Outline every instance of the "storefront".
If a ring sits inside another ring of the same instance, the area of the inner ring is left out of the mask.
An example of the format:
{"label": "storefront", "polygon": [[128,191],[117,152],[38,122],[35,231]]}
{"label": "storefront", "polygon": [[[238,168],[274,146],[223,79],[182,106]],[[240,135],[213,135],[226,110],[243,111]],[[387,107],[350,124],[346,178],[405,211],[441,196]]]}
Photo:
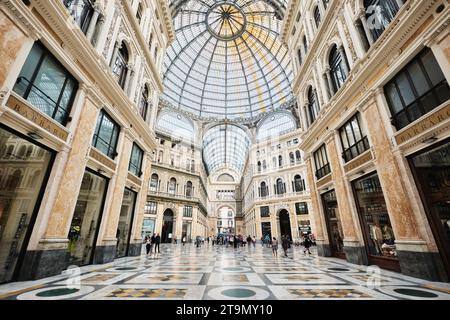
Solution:
{"label": "storefront", "polygon": [[155,219],[148,218],[144,218],[143,222],[142,231],[142,238],[144,238],[146,236],[152,236],[154,232],[155,228]]}
{"label": "storefront", "polygon": [[0,125],[0,283],[13,281],[20,266],[20,260],[23,259],[39,208],[53,162],[54,156],[53,152],[33,142],[28,138]]}
{"label": "storefront", "polygon": [[184,220],[182,226],[182,240],[185,236],[186,237],[186,241],[189,242],[191,241],[192,236],[191,232],[192,228],[192,221],[190,221]]}
{"label": "storefront", "polygon": [[68,237],[69,241],[68,248],[70,255],[70,263],[81,266],[93,263],[93,258],[100,224],[107,190],[109,181],[107,178],[87,169],[84,174],[77,202]]}
{"label": "storefront", "polygon": [[331,256],[344,259],[347,257],[344,252],[343,237],[343,231],[340,219],[338,206],[336,194],[335,189],[326,193],[322,194],[322,200],[325,217],[329,239],[330,245],[330,250]]}
{"label": "storefront", "polygon": [[137,193],[125,187],[122,204],[116,236],[117,237],[116,258],[127,256],[129,248],[132,229],[132,222],[133,222]]}
{"label": "storefront", "polygon": [[272,236],[271,229],[271,223],[269,222],[262,222],[261,225],[262,231],[262,235],[265,240],[267,236],[270,240]]}
{"label": "storefront", "polygon": [[379,265],[380,267],[400,272],[400,268],[395,243],[395,238],[386,205],[381,185],[377,173],[373,173],[368,176],[358,179],[352,183],[354,193],[357,206],[367,254],[368,256],[369,264]]}
{"label": "storefront", "polygon": [[427,215],[441,258],[448,277],[450,280],[450,139],[438,145],[411,156],[409,160]]}

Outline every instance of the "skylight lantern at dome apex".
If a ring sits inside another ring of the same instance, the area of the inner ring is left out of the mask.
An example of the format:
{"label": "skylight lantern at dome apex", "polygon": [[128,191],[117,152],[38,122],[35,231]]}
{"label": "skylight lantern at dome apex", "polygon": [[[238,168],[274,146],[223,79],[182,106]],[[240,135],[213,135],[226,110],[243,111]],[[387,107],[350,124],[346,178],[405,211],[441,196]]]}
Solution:
{"label": "skylight lantern at dome apex", "polygon": [[278,36],[282,22],[276,15],[285,4],[280,1],[254,0],[188,0],[174,2],[172,6],[178,8],[174,20],[176,32],[176,39],[167,51],[164,63],[164,93],[162,99],[164,103],[199,120],[210,121],[254,122],[268,112],[285,108],[294,100],[291,87],[293,75],[287,48],[282,44]]}

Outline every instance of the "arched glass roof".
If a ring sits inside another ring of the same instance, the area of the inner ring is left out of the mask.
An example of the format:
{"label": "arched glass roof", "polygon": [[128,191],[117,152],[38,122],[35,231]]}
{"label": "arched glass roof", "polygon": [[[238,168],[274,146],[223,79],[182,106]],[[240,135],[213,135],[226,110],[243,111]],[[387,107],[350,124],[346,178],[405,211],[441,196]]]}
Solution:
{"label": "arched glass roof", "polygon": [[194,125],[190,119],[183,115],[177,112],[171,111],[162,111],[159,116],[156,125],[156,129],[173,137],[183,139],[181,140],[195,141],[195,129]]}
{"label": "arched glass roof", "polygon": [[162,99],[166,104],[187,112],[195,118],[207,120],[224,120],[250,121],[264,113],[287,106],[293,99],[291,86],[293,75],[287,50],[281,43],[278,36],[282,22],[276,16],[276,11],[285,6],[285,0],[187,0],[182,6],[178,5],[179,11],[174,20],[176,31],[176,39],[167,51],[164,63],[164,94]]}
{"label": "arched glass roof", "polygon": [[205,133],[203,141],[203,158],[210,174],[219,169],[226,168],[230,168],[241,174],[244,166],[248,151],[251,142],[249,137],[243,129],[235,125],[222,124],[213,127]]}
{"label": "arched glass roof", "polygon": [[273,114],[268,116],[260,122],[257,131],[257,140],[260,141],[266,140],[272,138],[278,137],[284,134],[292,131],[297,129],[296,121],[290,112],[284,111],[278,111]]}

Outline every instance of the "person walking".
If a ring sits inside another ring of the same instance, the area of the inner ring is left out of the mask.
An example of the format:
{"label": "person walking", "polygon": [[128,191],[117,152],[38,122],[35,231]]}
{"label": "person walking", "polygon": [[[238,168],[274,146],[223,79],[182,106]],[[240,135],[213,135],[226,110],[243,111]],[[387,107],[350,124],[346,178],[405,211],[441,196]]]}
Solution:
{"label": "person walking", "polygon": [[253,244],[254,249],[256,246],[256,238],[257,237],[253,236],[252,242]]}
{"label": "person walking", "polygon": [[160,246],[161,238],[158,232],[155,237],[155,242],[154,240],[155,248],[155,254],[158,253],[160,253]]}
{"label": "person walking", "polygon": [[176,245],[177,243],[177,238],[175,234],[173,237],[173,240]]}
{"label": "person walking", "polygon": [[182,245],[185,246],[186,242],[186,236],[183,236],[182,239]]}
{"label": "person walking", "polygon": [[150,239],[150,256],[153,252],[153,249],[155,244],[156,234],[157,233],[153,233],[152,237]]}
{"label": "person walking", "polygon": [[287,252],[287,251],[289,247],[289,242],[290,242],[288,237],[284,235],[282,237],[282,247],[284,251],[284,257],[288,257]]}
{"label": "person walking", "polygon": [[145,239],[146,255],[148,257],[150,252],[151,246],[151,241],[149,236],[146,236]]}
{"label": "person walking", "polygon": [[305,253],[305,256],[307,251],[309,255],[311,254],[310,249],[312,242],[307,234],[306,236],[305,234],[304,239],[304,255]]}
{"label": "person walking", "polygon": [[278,241],[275,236],[274,238],[273,236],[272,247],[272,251],[274,256],[277,257],[278,247]]}

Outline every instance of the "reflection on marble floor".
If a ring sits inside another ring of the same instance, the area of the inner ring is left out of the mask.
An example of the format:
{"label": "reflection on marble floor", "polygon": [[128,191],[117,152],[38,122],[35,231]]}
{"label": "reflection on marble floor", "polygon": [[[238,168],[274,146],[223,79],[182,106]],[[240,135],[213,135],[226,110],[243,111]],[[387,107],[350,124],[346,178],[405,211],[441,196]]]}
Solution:
{"label": "reflection on marble floor", "polygon": [[270,248],[256,247],[238,249],[214,246],[205,244],[201,249],[191,245],[163,245],[158,256],[125,257],[104,265],[93,265],[81,268],[75,273],[69,270],[60,275],[36,281],[9,283],[0,286],[0,299],[37,300],[77,299],[88,300],[156,300],[161,299],[214,300],[267,300],[284,299],[291,300],[304,299],[317,300],[330,299],[334,300],[411,299],[450,299],[450,284],[440,283],[433,283],[384,270],[351,264],[339,259],[304,255],[300,248],[289,249],[289,258],[273,257]]}

